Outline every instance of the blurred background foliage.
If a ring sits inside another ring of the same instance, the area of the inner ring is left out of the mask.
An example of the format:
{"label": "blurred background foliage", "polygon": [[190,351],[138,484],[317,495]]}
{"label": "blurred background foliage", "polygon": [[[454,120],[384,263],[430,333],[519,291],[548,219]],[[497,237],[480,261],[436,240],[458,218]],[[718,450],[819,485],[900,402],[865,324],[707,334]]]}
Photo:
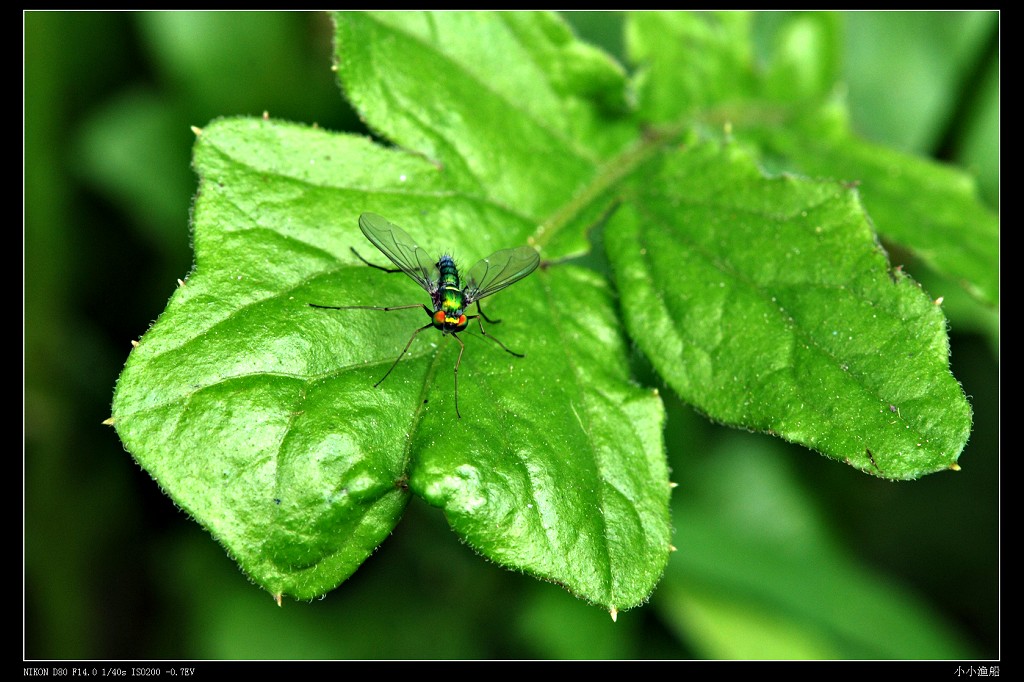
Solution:
{"label": "blurred background foliage", "polygon": [[[459,543],[439,512],[414,499],[394,534],[350,580],[318,602],[276,605],[268,594],[250,584],[207,533],[176,509],[101,423],[109,414],[112,388],[133,340],[141,336],[192,264],[187,220],[196,181],[190,169],[191,128],[222,116],[263,114],[342,131],[366,132],[344,101],[330,69],[331,25],[320,13],[29,12],[25,14],[25,281],[24,656],[37,659],[464,658],[993,658],[999,657],[999,415],[998,316],[906,265],[934,296],[946,295],[952,343],[952,368],[974,405],[975,425],[958,473],[937,474],[913,483],[887,483],[771,438],[712,425],[661,388],[668,407],[667,446],[674,481],[674,543],[679,549],[648,606],[619,615],[618,622],[557,588],[488,564]],[[977,176],[984,199],[998,209],[998,13],[859,12],[840,15],[843,73],[854,124],[866,138],[963,166]],[[566,17],[582,36],[623,59],[620,14],[570,12]],[[757,25],[766,42],[781,14],[765,14]]]}

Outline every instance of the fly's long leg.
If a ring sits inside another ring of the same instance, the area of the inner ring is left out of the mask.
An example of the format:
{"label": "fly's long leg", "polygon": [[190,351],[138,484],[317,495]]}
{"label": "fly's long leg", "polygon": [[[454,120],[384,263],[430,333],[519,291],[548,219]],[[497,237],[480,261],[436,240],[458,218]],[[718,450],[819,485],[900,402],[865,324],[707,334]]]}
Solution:
{"label": "fly's long leg", "polygon": [[465,348],[464,342],[454,333],[451,335],[460,343],[460,351],[454,370],[454,389],[456,413],[458,418],[461,419],[461,414],[458,407],[458,371]]}
{"label": "fly's long leg", "polygon": [[477,319],[480,330],[482,335],[498,344],[503,350],[516,357],[523,358],[525,355],[511,350],[495,337],[486,333],[480,320],[480,316],[472,316]]}
{"label": "fly's long leg", "polygon": [[486,321],[492,324],[500,323],[501,321],[500,319],[494,320],[490,319],[487,315],[483,313],[481,306],[479,301],[475,301],[477,306],[479,315]]}
{"label": "fly's long leg", "polygon": [[[417,304],[401,306],[384,307],[378,306],[329,306],[310,303],[308,305],[312,307],[322,309],[337,310],[356,309],[389,311],[419,308],[424,309],[429,315],[431,311],[425,304]],[[429,323],[415,331],[398,357],[385,374],[374,386],[376,388],[384,381],[408,350],[416,336],[423,330],[433,327],[433,323]]]}
{"label": "fly's long leg", "polygon": [[378,265],[372,263],[363,258],[352,246],[351,249],[355,256],[367,265],[376,269],[381,270],[387,273],[393,273],[402,272],[402,270],[397,268],[391,269]]}
{"label": "fly's long leg", "polygon": [[[374,384],[375,389],[380,385],[397,365],[404,355],[407,352],[413,341],[420,332],[426,329],[432,328],[433,324],[429,322],[428,324],[416,330],[410,338],[405,347],[385,374],[379,381]],[[456,393],[456,408],[457,406],[457,391]],[[456,392],[457,390],[457,383],[456,385]]]}
{"label": "fly's long leg", "polygon": [[417,304],[401,306],[384,307],[374,306],[331,306],[309,303],[308,305],[315,308],[336,310],[357,309],[374,310],[389,311],[418,308],[426,308],[426,306],[422,304]]}

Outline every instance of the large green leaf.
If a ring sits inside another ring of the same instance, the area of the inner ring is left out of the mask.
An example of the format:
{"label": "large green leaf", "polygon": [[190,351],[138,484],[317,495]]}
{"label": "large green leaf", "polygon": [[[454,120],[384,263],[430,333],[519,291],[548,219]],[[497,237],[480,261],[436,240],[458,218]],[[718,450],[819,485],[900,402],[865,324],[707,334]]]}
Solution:
{"label": "large green leaf", "polygon": [[[527,356],[518,360],[469,329],[458,381],[462,420],[455,415],[453,370],[459,348],[456,342],[424,333],[381,388],[373,388],[424,318],[422,312],[322,311],[306,304],[397,305],[421,303],[427,296],[411,280],[366,268],[349,250],[368,248],[355,226],[358,213],[372,209],[406,228],[432,254],[448,248],[469,264],[497,249],[523,243],[541,221],[519,197],[490,188],[489,172],[446,162],[445,170],[417,155],[388,150],[361,139],[267,121],[238,120],[215,123],[202,131],[194,162],[203,179],[194,214],[196,269],[132,355],[118,385],[113,417],[125,444],[176,501],[211,529],[253,578],[273,592],[305,597],[322,593],[347,577],[392,530],[411,490],[446,510],[453,527],[478,551],[511,567],[534,573],[614,611],[644,601],[661,573],[669,552],[668,479],[660,433],[662,413],[658,397],[630,382],[626,347],[607,283],[592,273],[569,266],[548,267],[487,302],[488,314],[507,319],[492,331],[503,343]],[[578,159],[559,171],[559,181],[533,192],[535,202],[567,203],[598,166]],[[557,140],[544,126],[522,133],[544,147]],[[512,193],[525,185],[504,180]]]}
{"label": "large green leaf", "polygon": [[736,147],[707,144],[665,155],[658,167],[646,171],[634,197],[611,219],[606,237],[622,296],[628,329],[663,377],[686,400],[720,421],[766,431],[813,448],[878,476],[903,479],[953,467],[970,431],[971,413],[963,392],[948,370],[948,343],[942,310],[922,293],[918,285],[900,272],[890,273],[884,252],[877,245],[856,194],[840,184],[765,177]]}
{"label": "large green leaf", "polygon": [[[272,120],[234,119],[208,124],[196,142],[194,164],[201,181],[193,216],[196,268],[130,356],[115,393],[113,420],[126,447],[177,503],[209,529],[255,581],[277,595],[318,596],[344,580],[391,533],[412,493],[443,509],[452,527],[474,550],[494,561],[553,582],[613,612],[645,601],[665,567],[670,547],[668,475],[661,432],[663,412],[657,392],[637,386],[630,373],[629,333],[673,389],[715,419],[796,440],[882,477],[907,478],[954,465],[970,426],[969,407],[949,372],[943,314],[906,276],[891,273],[857,195],[839,183],[764,177],[741,149],[679,135],[719,102],[770,92],[776,103],[816,96],[832,62],[826,57],[792,90],[781,86],[797,60],[778,59],[767,87],[752,78],[736,91],[674,89],[671,68],[641,77],[640,117],[630,109],[630,84],[621,66],[575,38],[556,16],[543,13],[402,13],[336,14],[336,54],[341,85],[369,128],[401,147]],[[487,302],[488,334],[525,358],[514,357],[470,326],[458,371],[459,418],[454,407],[459,342],[426,328],[389,372],[416,329],[428,324],[422,311],[321,310],[308,306],[416,306],[429,298],[410,278],[369,268],[350,251],[384,265],[356,228],[359,214],[370,210],[401,226],[430,254],[454,253],[463,269],[498,249],[530,244],[540,249],[545,266]],[[606,218],[608,254],[620,292],[600,273],[565,260],[588,249],[587,231]],[[709,63],[740,65],[733,38],[707,41]],[[655,37],[656,21],[634,35],[633,46]]]}
{"label": "large green leaf", "polygon": [[340,78],[352,103],[363,112],[368,124],[390,139],[441,163],[464,191],[486,195],[526,216],[548,216],[588,183],[603,158],[629,141],[636,133],[627,119],[615,118],[607,105],[625,97],[625,75],[609,58],[575,40],[567,27],[550,15],[535,13],[399,13],[348,13],[339,15],[337,46]]}
{"label": "large green leaf", "polygon": [[[381,440],[402,438],[401,425],[371,416],[373,424],[363,424],[357,415],[378,397],[370,380],[360,381],[355,372],[327,373],[330,349],[317,347],[326,323],[305,303],[318,274],[338,267],[322,237],[346,203],[336,200],[337,167],[347,160],[360,160],[346,176],[355,186],[390,168],[397,159],[364,140],[258,121],[237,121],[210,125],[197,143],[195,164],[204,179],[194,212],[196,269],[186,285],[178,289],[165,312],[133,352],[119,382],[114,405],[115,423],[127,447],[177,502],[211,530],[256,580],[273,592],[309,596],[322,593],[353,572],[391,530],[408,498],[403,485],[407,453],[384,446]],[[353,397],[360,392],[369,394],[362,403]]]}

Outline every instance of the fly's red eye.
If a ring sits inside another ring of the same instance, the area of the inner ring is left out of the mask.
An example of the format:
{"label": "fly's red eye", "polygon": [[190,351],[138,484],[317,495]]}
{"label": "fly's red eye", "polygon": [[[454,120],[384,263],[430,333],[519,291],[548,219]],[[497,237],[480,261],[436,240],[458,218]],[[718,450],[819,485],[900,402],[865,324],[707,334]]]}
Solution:
{"label": "fly's red eye", "polygon": [[439,326],[444,324],[445,320],[445,314],[443,310],[439,310],[433,314],[433,318],[435,325]]}
{"label": "fly's red eye", "polygon": [[465,315],[464,314],[459,316],[458,325],[460,327],[464,327],[467,323],[467,319]]}

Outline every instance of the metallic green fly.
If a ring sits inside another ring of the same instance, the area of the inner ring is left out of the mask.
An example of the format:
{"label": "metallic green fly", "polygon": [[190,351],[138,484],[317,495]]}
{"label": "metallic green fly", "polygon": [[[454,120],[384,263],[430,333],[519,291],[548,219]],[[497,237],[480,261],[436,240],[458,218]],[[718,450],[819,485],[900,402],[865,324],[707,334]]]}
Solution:
{"label": "metallic green fly", "polygon": [[[465,346],[457,334],[466,329],[470,320],[476,318],[482,335],[492,340],[508,353],[520,358],[525,356],[509,349],[499,340],[485,332],[480,317],[493,324],[501,321],[488,318],[480,307],[479,301],[526,277],[538,267],[540,259],[536,250],[526,246],[498,251],[474,264],[463,280],[452,256],[445,254],[435,261],[400,228],[379,215],[365,212],[358,219],[363,234],[399,268],[389,269],[368,262],[353,249],[353,253],[366,264],[389,273],[403,272],[413,279],[430,295],[433,308],[420,304],[388,307],[370,306],[333,306],[308,304],[316,308],[338,310],[360,309],[390,311],[422,307],[431,318],[431,322],[414,331],[405,347],[385,374],[373,387],[379,386],[397,365],[420,332],[432,327],[455,338],[460,343],[460,352],[454,370],[455,400],[456,414],[461,418],[458,406],[458,372]],[[465,311],[473,304],[477,305],[478,315],[466,315]]]}

